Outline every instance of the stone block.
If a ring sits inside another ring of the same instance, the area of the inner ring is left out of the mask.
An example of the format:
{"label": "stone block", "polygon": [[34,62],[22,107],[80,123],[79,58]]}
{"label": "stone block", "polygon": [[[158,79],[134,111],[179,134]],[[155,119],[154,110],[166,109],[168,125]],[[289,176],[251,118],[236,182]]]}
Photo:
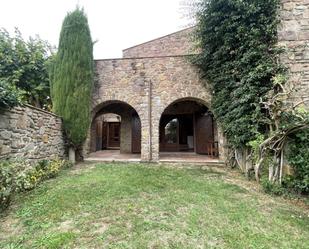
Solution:
{"label": "stone block", "polygon": [[27,127],[27,119],[26,115],[21,115],[18,119],[16,123],[16,127],[20,129],[26,129]]}
{"label": "stone block", "polygon": [[10,124],[8,117],[5,115],[1,115],[0,113],[0,129],[5,129],[9,128],[9,124]]}
{"label": "stone block", "polygon": [[3,130],[5,131],[0,132],[0,137],[3,139],[10,139],[12,135],[12,132],[8,130]]}
{"label": "stone block", "polygon": [[48,143],[49,139],[48,135],[46,134],[45,133],[42,137],[42,141],[45,143]]}
{"label": "stone block", "polygon": [[12,150],[10,146],[4,145],[0,145],[0,155],[5,155],[11,153]]}

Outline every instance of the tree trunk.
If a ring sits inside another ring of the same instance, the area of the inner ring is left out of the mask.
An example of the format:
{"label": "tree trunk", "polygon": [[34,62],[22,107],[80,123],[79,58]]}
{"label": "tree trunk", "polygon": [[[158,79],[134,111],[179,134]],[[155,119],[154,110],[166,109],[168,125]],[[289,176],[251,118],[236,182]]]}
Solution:
{"label": "tree trunk", "polygon": [[284,158],[284,151],[282,148],[280,155],[280,167],[279,180],[280,186],[282,183],[283,174]]}
{"label": "tree trunk", "polygon": [[258,162],[255,166],[254,171],[255,169],[255,178],[258,183],[260,180],[260,169],[264,160],[264,158],[265,157],[261,156]]}
{"label": "tree trunk", "polygon": [[240,150],[240,151],[237,149],[235,149],[235,158],[238,165],[240,169],[244,174],[245,172],[245,164],[244,159],[243,150]]}
{"label": "tree trunk", "polygon": [[69,161],[73,163],[74,165],[76,161],[76,157],[75,150],[73,147],[70,147],[69,150]]}
{"label": "tree trunk", "polygon": [[271,163],[269,167],[269,180],[268,178],[269,182],[272,182],[273,176],[274,172],[273,174],[274,170],[274,165]]}
{"label": "tree trunk", "polygon": [[250,171],[252,168],[252,160],[250,159],[251,157],[251,153],[247,147],[245,150],[245,173],[248,180],[250,177]]}

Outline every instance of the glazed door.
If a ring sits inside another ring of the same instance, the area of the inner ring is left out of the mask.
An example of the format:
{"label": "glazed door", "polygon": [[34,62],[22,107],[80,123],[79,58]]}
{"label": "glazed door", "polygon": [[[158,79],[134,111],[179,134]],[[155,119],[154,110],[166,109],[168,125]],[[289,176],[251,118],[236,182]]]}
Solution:
{"label": "glazed door", "polygon": [[120,123],[116,123],[116,122],[114,123],[109,123],[108,128],[108,147],[111,148],[119,148],[120,146]]}
{"label": "glazed door", "polygon": [[132,153],[140,153],[141,151],[141,123],[140,119],[137,115],[133,115],[135,116],[132,116]]}
{"label": "glazed door", "polygon": [[214,140],[213,124],[213,120],[212,116],[208,115],[200,114],[196,114],[195,117],[195,137],[196,145],[195,143],[196,149],[196,153],[200,154],[204,154],[211,155],[212,153],[211,151],[213,146]]}

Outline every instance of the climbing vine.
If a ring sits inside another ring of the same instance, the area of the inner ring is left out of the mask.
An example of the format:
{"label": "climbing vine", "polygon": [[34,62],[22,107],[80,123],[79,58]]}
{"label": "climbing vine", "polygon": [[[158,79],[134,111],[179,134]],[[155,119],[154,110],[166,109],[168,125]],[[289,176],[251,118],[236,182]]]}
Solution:
{"label": "climbing vine", "polygon": [[197,5],[196,12],[197,24],[195,38],[200,53],[193,57],[193,61],[201,70],[205,79],[213,92],[212,109],[228,140],[231,150],[230,162],[236,164],[249,176],[251,171],[254,172],[256,180],[259,181],[261,176],[261,168],[268,166],[268,182],[282,184],[284,157],[284,153],[288,144],[290,148],[289,162],[298,171],[294,176],[303,190],[308,191],[308,180],[309,170],[307,164],[303,164],[309,153],[301,146],[296,146],[302,137],[304,145],[309,144],[309,136],[297,134],[308,134],[309,124],[309,113],[298,108],[304,103],[288,104],[294,88],[286,85],[287,79],[287,69],[280,63],[279,56],[283,51],[278,45],[277,39],[279,0],[201,0]]}
{"label": "climbing vine", "polygon": [[280,51],[277,47],[277,27],[278,21],[277,16],[278,0],[254,0],[250,1],[236,0],[202,0],[199,5],[197,12],[197,26],[196,37],[201,53],[194,58],[194,62],[202,69],[204,75],[213,90],[213,98],[212,107],[215,115],[222,126],[231,145],[235,148],[245,147],[248,142],[255,139],[259,131],[263,132],[265,127],[260,121],[263,117],[260,101],[272,87],[272,78],[282,72],[283,68],[277,63]]}

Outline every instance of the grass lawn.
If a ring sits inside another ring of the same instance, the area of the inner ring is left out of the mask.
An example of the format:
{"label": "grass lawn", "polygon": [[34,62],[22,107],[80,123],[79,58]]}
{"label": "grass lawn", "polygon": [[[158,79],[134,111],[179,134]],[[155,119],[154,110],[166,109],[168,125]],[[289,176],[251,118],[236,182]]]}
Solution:
{"label": "grass lawn", "polygon": [[149,248],[259,248],[298,248],[309,248],[309,213],[306,207],[294,205],[289,201],[272,197],[246,186],[247,182],[236,174],[232,178],[229,172],[202,169],[198,168],[163,167],[158,165],[149,166],[141,164],[99,164],[95,165],[83,165],[63,172],[56,178],[43,183],[35,190],[17,196],[8,211],[0,216],[0,248],[132,248],[136,249]]}

